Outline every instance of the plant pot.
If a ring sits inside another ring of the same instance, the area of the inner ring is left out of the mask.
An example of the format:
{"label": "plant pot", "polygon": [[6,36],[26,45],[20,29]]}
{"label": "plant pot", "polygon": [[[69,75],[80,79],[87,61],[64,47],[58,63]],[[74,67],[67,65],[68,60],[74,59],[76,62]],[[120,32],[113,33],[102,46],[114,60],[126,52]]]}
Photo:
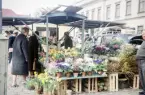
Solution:
{"label": "plant pot", "polygon": [[70,77],[71,75],[71,73],[69,71],[67,74],[66,72],[66,77]]}
{"label": "plant pot", "polygon": [[103,71],[98,71],[98,74],[101,75],[103,74]]}
{"label": "plant pot", "polygon": [[78,77],[78,73],[73,73],[74,77]]}
{"label": "plant pot", "polygon": [[61,78],[62,77],[62,73],[61,72],[57,72],[56,75],[56,77]]}
{"label": "plant pot", "polygon": [[85,77],[86,76],[86,72],[82,72],[82,76]]}
{"label": "plant pot", "polygon": [[88,76],[92,76],[92,71],[90,71],[89,73],[88,71]]}
{"label": "plant pot", "polygon": [[36,93],[37,95],[42,94],[43,90],[42,88],[38,88],[40,89],[36,89]]}

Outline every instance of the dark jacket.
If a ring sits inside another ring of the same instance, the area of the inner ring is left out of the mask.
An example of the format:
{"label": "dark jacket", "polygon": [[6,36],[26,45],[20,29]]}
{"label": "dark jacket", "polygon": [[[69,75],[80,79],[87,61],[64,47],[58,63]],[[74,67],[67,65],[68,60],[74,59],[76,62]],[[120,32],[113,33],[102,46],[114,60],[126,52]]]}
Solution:
{"label": "dark jacket", "polygon": [[65,49],[68,49],[69,47],[72,48],[73,46],[73,42],[71,38],[70,37],[66,37],[64,40],[64,41],[61,45],[61,46],[65,46]]}
{"label": "dark jacket", "polygon": [[38,53],[39,43],[37,37],[34,35],[30,37],[29,40],[29,71],[32,71],[33,69],[33,65],[35,57],[36,59],[36,63],[38,60]]}
{"label": "dark jacket", "polygon": [[8,48],[12,48],[15,38],[15,36],[10,36],[9,39],[8,44]]}
{"label": "dark jacket", "polygon": [[145,41],[143,41],[140,48],[138,49],[137,53],[136,57],[137,55],[137,59],[144,59],[145,61]]}
{"label": "dark jacket", "polygon": [[14,42],[13,46],[13,50],[12,65],[12,74],[15,75],[28,75],[28,41],[25,35],[23,34],[19,34],[21,35],[18,35]]}

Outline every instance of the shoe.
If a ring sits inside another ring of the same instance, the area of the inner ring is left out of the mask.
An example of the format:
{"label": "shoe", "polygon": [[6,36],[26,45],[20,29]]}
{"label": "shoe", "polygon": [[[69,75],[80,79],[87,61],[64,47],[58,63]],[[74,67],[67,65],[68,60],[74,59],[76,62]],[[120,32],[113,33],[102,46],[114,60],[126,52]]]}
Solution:
{"label": "shoe", "polygon": [[139,95],[145,95],[145,93],[143,92],[139,92]]}
{"label": "shoe", "polygon": [[11,87],[15,88],[20,86],[16,84],[11,86]]}

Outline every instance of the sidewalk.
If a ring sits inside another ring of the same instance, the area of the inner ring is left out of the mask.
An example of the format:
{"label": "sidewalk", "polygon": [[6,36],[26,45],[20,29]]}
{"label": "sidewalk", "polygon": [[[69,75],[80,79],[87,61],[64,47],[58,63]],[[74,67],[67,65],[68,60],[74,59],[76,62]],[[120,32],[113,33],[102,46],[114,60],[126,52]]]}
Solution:
{"label": "sidewalk", "polygon": [[[10,69],[7,71],[9,71],[8,78],[7,86],[8,85],[7,89],[8,87],[7,91],[7,95],[35,95],[35,91],[32,91],[28,90],[25,88],[24,87],[21,83],[21,79],[22,78],[18,77],[18,83],[19,87],[17,88],[12,88],[11,85],[12,81],[12,77],[10,73]],[[83,94],[79,94],[80,95],[138,95],[139,90],[132,90],[128,89],[130,90],[126,89],[128,90],[123,90],[116,92],[103,92],[95,93]],[[79,95],[77,94],[75,94],[75,95]]]}

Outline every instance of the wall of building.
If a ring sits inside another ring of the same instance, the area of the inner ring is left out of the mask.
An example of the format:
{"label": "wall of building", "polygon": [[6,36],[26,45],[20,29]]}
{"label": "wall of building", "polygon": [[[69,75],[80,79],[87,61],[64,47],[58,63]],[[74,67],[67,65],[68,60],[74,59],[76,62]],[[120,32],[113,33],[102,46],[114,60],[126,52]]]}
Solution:
{"label": "wall of building", "polygon": [[[86,15],[86,17],[88,12],[89,12],[88,19],[98,20],[110,21],[121,22],[126,23],[127,28],[128,27],[135,28],[136,30],[136,34],[137,32],[137,27],[139,26],[143,26],[144,30],[145,28],[145,11],[141,13],[139,11],[139,1],[141,0],[85,0],[76,4],[79,6],[82,6],[84,9],[80,11],[80,13]],[[128,15],[126,14],[127,6],[127,1],[131,1],[131,9],[130,13],[132,14]],[[117,19],[115,16],[116,10],[116,4],[120,4],[120,15]],[[107,18],[107,6],[110,6],[110,19]],[[98,9],[101,8],[101,10],[100,14],[99,14],[98,13]],[[145,3],[144,4],[144,10],[145,8]],[[99,19],[99,15],[100,15],[101,18]],[[93,12],[94,9],[94,14]],[[145,0],[143,1],[145,2]],[[87,1],[89,2],[86,2]]]}

